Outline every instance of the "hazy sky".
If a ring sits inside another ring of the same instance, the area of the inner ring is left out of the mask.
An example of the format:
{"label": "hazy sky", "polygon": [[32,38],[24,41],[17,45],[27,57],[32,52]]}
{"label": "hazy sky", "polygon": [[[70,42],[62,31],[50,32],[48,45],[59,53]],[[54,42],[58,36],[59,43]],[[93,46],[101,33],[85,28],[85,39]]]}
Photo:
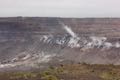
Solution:
{"label": "hazy sky", "polygon": [[31,16],[54,17],[120,17],[120,0],[0,0],[0,15],[1,17],[8,16]]}

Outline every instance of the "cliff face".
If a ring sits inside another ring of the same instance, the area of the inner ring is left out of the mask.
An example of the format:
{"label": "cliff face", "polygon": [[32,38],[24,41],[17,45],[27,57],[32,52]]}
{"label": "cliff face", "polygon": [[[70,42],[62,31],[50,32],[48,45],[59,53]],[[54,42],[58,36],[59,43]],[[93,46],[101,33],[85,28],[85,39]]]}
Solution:
{"label": "cliff face", "polygon": [[71,18],[41,18],[35,17],[31,18],[23,17],[18,17],[16,18],[0,18],[0,59],[1,65],[0,63],[0,68],[9,68],[19,66],[30,67],[37,67],[37,64],[48,64],[61,63],[61,62],[65,63],[70,61],[79,62],[84,62],[92,64],[113,64],[117,65],[120,64],[120,19],[118,18],[83,18],[79,19]]}

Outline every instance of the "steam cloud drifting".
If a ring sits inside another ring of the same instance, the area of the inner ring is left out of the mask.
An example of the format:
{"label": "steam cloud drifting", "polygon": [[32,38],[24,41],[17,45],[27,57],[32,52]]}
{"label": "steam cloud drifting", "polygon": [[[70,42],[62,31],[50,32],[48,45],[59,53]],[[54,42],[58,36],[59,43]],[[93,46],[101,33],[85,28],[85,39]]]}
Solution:
{"label": "steam cloud drifting", "polygon": [[67,46],[73,48],[86,48],[84,49],[96,48],[109,49],[113,47],[116,48],[120,48],[120,43],[118,42],[114,43],[114,44],[110,42],[107,42],[107,37],[103,37],[91,36],[90,35],[89,40],[82,37],[77,36],[77,34],[73,32],[71,28],[66,25],[63,26],[63,27],[65,31],[69,34],[70,37],[66,36],[62,37],[64,38],[58,39],[53,36],[49,35],[44,35],[42,39],[41,40],[41,41],[49,43],[52,43],[54,39],[55,42],[54,43],[61,45],[65,45],[67,42]]}

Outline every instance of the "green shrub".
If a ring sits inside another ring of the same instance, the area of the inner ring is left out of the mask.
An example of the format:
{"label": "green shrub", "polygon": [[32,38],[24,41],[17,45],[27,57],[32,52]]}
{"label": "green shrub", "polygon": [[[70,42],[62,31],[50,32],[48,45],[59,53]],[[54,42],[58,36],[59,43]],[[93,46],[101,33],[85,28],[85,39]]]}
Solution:
{"label": "green shrub", "polygon": [[58,78],[56,76],[52,75],[48,75],[44,76],[40,79],[47,80],[58,80]]}

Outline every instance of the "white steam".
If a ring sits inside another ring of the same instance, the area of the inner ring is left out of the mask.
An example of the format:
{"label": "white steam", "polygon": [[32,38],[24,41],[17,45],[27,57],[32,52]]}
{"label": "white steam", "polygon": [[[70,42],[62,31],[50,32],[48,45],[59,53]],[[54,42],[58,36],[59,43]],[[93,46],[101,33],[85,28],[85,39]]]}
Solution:
{"label": "white steam", "polygon": [[117,48],[120,48],[120,43],[118,42],[116,42],[114,46]]}
{"label": "white steam", "polygon": [[97,46],[98,48],[104,44],[104,42],[108,39],[105,37],[97,37],[93,36],[89,38],[93,41],[91,42],[93,46]]}
{"label": "white steam", "polygon": [[80,44],[78,43],[80,39],[81,38],[75,37],[71,37],[68,43],[68,46],[72,48],[76,48],[74,47],[79,48],[80,46]]}
{"label": "white steam", "polygon": [[11,64],[0,64],[0,68],[6,68],[11,67],[15,67],[17,65]]}
{"label": "white steam", "polygon": [[18,58],[19,55],[12,59],[11,59],[9,63],[0,64],[0,68],[6,68],[15,67],[21,65],[30,66],[28,67],[32,66],[36,66],[36,63],[46,63],[50,61],[51,60],[53,60],[51,59],[57,55],[55,54],[50,54],[43,52],[36,54],[25,54],[27,55],[21,58]]}
{"label": "white steam", "polygon": [[78,43],[80,39],[81,38],[77,36],[76,33],[73,32],[71,28],[66,25],[63,26],[63,27],[71,36],[71,37],[68,43],[68,46],[72,48],[76,47],[80,47],[80,44]]}
{"label": "white steam", "polygon": [[55,43],[59,45],[65,45],[72,48],[86,48],[84,49],[96,48],[109,49],[113,47],[118,48],[120,48],[120,43],[118,42],[114,43],[114,44],[110,42],[107,41],[107,37],[103,37],[91,36],[87,38],[83,37],[79,37],[70,27],[62,23],[63,28],[70,36],[68,38],[65,36],[61,37],[58,39],[56,38],[52,35],[44,35],[41,40],[42,41],[46,43],[51,43],[51,42]]}
{"label": "white steam", "polygon": [[71,28],[66,25],[63,27],[72,37],[77,37],[76,33],[73,32]]}

